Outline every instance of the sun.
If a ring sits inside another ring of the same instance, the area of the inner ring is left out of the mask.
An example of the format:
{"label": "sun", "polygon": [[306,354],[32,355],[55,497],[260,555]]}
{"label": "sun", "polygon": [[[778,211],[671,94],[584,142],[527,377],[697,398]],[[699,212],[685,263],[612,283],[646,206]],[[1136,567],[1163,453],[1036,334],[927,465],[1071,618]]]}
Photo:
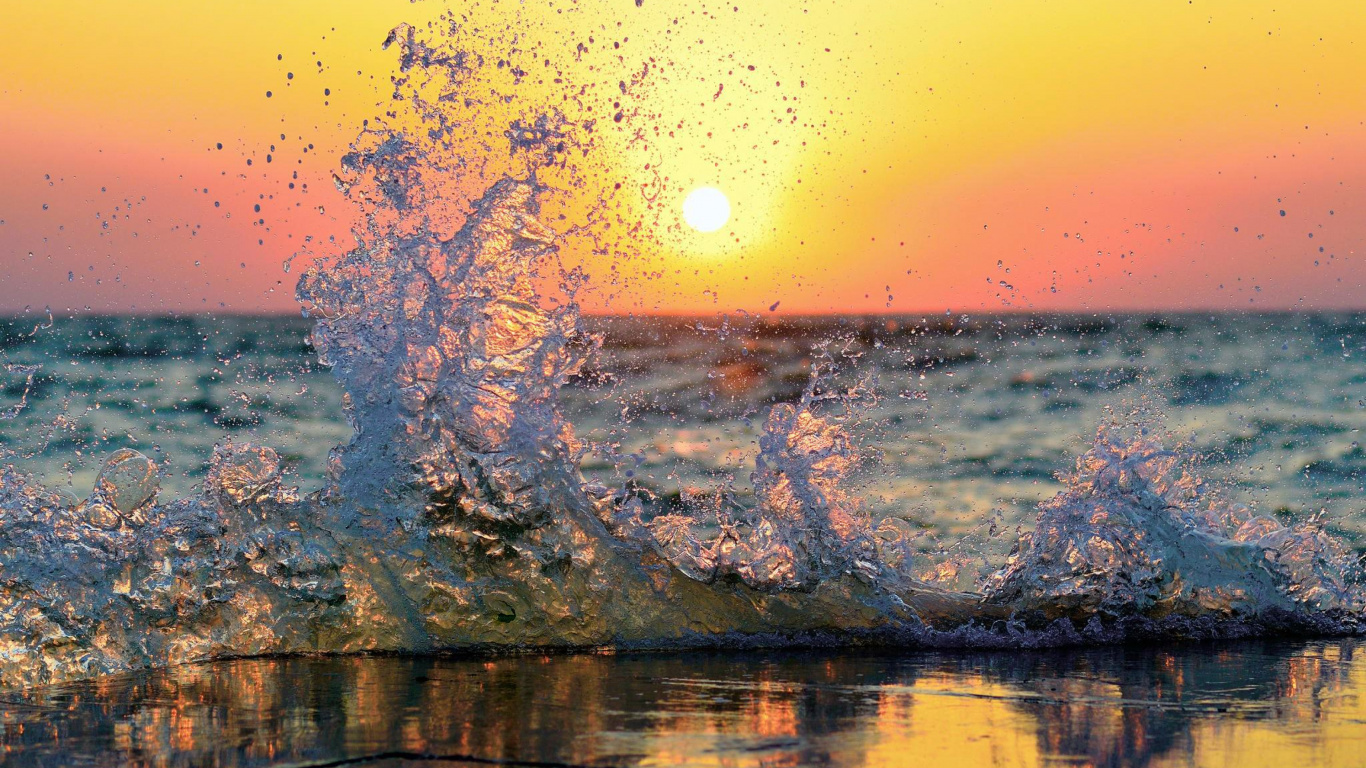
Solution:
{"label": "sun", "polygon": [[682,206],[684,220],[691,227],[700,232],[712,232],[718,230],[726,224],[731,214],[731,207],[728,198],[720,189],[708,186],[696,188],[686,196]]}

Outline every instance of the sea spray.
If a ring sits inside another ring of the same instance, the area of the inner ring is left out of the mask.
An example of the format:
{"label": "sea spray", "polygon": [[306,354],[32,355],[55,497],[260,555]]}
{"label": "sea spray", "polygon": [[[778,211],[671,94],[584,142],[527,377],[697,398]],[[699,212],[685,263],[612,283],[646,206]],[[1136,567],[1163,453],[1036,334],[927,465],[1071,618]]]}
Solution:
{"label": "sea spray", "polygon": [[[879,545],[869,513],[850,490],[852,475],[861,458],[845,424],[866,412],[873,388],[866,380],[844,392],[830,390],[835,360],[826,349],[814,359],[809,380],[797,403],[779,403],[770,408],[765,419],[752,479],[757,504],[750,508],[734,503],[726,489],[719,489],[709,506],[693,504],[693,515],[668,514],[653,519],[651,526],[656,540],[670,560],[694,578],[710,582],[718,578],[735,578],[754,589],[769,591],[789,590],[810,591],[826,579],[855,574],[871,581],[890,571],[881,563]],[[707,545],[693,537],[693,527],[712,516],[721,532]]]}
{"label": "sea spray", "polygon": [[[1288,527],[1212,498],[1177,455],[1147,440],[1102,434],[1060,496],[1042,506],[1038,526],[981,593],[956,593],[919,581],[902,529],[874,523],[849,483],[856,457],[846,419],[817,402],[815,386],[764,414],[753,506],[737,505],[720,488],[708,513],[720,532],[703,540],[697,514],[651,515],[639,498],[587,484],[578,470],[582,449],[559,405],[558,390],[591,356],[598,341],[581,331],[575,296],[586,278],[558,262],[568,236],[597,245],[614,217],[598,204],[612,198],[605,181],[575,168],[592,148],[593,122],[555,109],[511,109],[486,93],[488,65],[440,36],[401,26],[391,37],[401,55],[392,119],[367,128],[336,179],[358,208],[357,247],[314,265],[300,280],[299,298],[315,321],[314,344],[341,384],[354,437],[332,455],[328,488],[307,497],[284,485],[278,456],[266,445],[225,441],[215,450],[200,493],[165,503],[156,495],[158,467],[141,454],[116,453],[87,499],[74,505],[7,467],[0,479],[0,681],[26,685],[197,660],[268,653],[860,644],[1038,646],[1157,636],[1232,636],[1270,630],[1356,632],[1363,605],[1355,561],[1326,533],[1311,524]],[[569,224],[564,201],[578,196],[590,212]]]}
{"label": "sea spray", "polygon": [[[573,466],[572,434],[554,406],[555,391],[578,357],[540,343],[573,326],[570,307],[552,327],[534,305],[433,276],[431,258],[388,273],[456,298],[405,304],[413,312],[372,319],[412,345],[366,345],[368,326],[336,366],[352,400],[358,437],[340,451],[335,487],[306,499],[282,484],[278,458],[268,447],[226,442],[215,451],[201,495],[162,504],[155,498],[156,466],[133,451],[114,454],[89,498],[74,507],[8,468],[0,492],[0,632],[4,681],[23,685],[224,656],[325,651],[424,651],[446,648],[639,648],[820,644],[1035,646],[1162,636],[1239,636],[1262,631],[1354,632],[1362,610],[1355,561],[1324,531],[1258,518],[1207,493],[1179,455],[1148,440],[1103,432],[1061,495],[1041,508],[1039,525],[983,594],[949,593],[914,580],[900,561],[881,557],[867,518],[846,485],[853,456],[840,416],[818,412],[813,396],[771,408],[754,479],[760,502],[742,518],[732,509],[722,533],[687,562],[676,554],[691,532],[642,522],[639,500],[593,491]],[[534,218],[534,185],[513,180],[495,184],[446,248],[459,258],[498,253],[505,267],[510,246],[544,259],[550,252]],[[314,289],[324,355],[358,309]],[[423,344],[454,338],[435,359]],[[459,399],[464,387],[501,397]],[[414,296],[401,280],[391,295]]]}
{"label": "sea spray", "polygon": [[1269,611],[1326,613],[1355,622],[1366,605],[1366,592],[1352,582],[1360,567],[1357,559],[1312,520],[1290,527],[1231,502],[1206,488],[1182,455],[1145,436],[1122,437],[1120,431],[1102,430],[1066,482],[1066,490],[1041,506],[1036,528],[1021,539],[1006,566],[983,585],[990,601],[1078,620],[1091,617],[1250,616]]}
{"label": "sea spray", "polygon": [[355,431],[353,441],[333,454],[333,480],[339,494],[358,503],[375,506],[401,498],[406,489],[419,489],[433,514],[450,504],[488,524],[536,525],[569,503],[560,494],[569,486],[578,494],[579,447],[558,408],[557,391],[583,362],[588,341],[578,330],[578,309],[571,304],[552,309],[539,307],[531,272],[553,249],[553,234],[535,217],[538,189],[534,181],[504,180],[494,185],[473,210],[459,236],[443,242],[421,234],[352,252],[327,270],[309,270],[299,289],[318,321],[312,338],[321,360],[332,367],[344,389],[346,413]]}

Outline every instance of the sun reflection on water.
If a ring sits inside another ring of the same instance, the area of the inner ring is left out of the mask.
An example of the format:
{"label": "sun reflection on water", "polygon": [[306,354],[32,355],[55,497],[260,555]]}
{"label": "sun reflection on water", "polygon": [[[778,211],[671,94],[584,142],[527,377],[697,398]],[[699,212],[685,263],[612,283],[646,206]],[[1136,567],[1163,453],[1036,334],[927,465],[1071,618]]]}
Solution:
{"label": "sun reflection on water", "polygon": [[1032,766],[1062,762],[1079,765],[1353,765],[1366,745],[1366,663],[1355,640],[1292,645],[1251,644],[1219,649],[1152,650],[1123,648],[1024,653],[886,655],[842,653],[524,656],[494,658],[332,657],[243,660],[180,668],[19,694],[0,706],[0,740],[8,763],[40,762],[53,757],[140,764],[151,754],[171,755],[158,765],[249,765],[402,753],[621,765],[799,766],[813,763],[858,766],[925,764]]}

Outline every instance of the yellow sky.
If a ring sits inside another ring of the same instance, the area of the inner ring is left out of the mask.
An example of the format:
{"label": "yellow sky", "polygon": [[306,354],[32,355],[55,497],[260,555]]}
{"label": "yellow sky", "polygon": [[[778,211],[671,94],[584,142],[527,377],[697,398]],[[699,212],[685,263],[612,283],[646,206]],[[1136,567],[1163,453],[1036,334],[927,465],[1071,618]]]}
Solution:
{"label": "yellow sky", "polygon": [[[458,7],[488,56],[555,61],[565,78],[520,86],[523,103],[561,100],[572,82],[607,120],[623,100],[624,120],[599,133],[599,176],[660,193],[653,213],[641,197],[617,208],[644,217],[650,230],[614,261],[578,253],[599,283],[599,308],[660,311],[764,310],[776,302],[789,311],[1360,305],[1366,171],[1366,9],[1348,2],[939,3],[815,2],[644,3],[488,3]],[[0,193],[5,308],[290,309],[293,277],[279,267],[307,238],[344,235],[352,214],[329,180],[363,120],[384,111],[396,54],[379,48],[388,30],[403,20],[419,25],[447,10],[440,2],[50,3],[16,5],[2,12],[10,40],[0,64],[0,168],[10,183]],[[734,217],[715,235],[694,234],[679,221],[682,196],[699,183],[719,186],[732,198]],[[647,65],[650,71],[624,100],[612,84]]]}

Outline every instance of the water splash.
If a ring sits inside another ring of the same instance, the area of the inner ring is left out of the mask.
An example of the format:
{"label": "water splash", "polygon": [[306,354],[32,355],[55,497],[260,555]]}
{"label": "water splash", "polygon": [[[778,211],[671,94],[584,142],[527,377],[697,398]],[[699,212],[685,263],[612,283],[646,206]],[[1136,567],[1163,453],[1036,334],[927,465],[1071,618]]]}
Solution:
{"label": "water splash", "polygon": [[[738,505],[724,492],[717,493],[711,506],[696,510],[703,515],[666,515],[655,519],[651,526],[657,544],[672,562],[694,578],[709,582],[732,577],[752,588],[769,592],[782,590],[813,591],[822,581],[848,575],[872,580],[885,573],[870,516],[848,489],[860,456],[844,424],[864,411],[860,400],[869,397],[872,389],[866,383],[845,393],[817,393],[829,385],[834,362],[827,352],[813,366],[809,382],[797,404],[779,403],[768,412],[752,479],[758,504],[750,510]],[[699,517],[713,517],[721,529],[715,540],[705,545],[692,534]],[[821,405],[835,404],[836,413],[820,414]]]}
{"label": "water splash", "polygon": [[344,387],[347,416],[356,432],[351,443],[333,454],[332,476],[341,495],[361,504],[380,505],[418,489],[432,514],[456,504],[462,514],[484,519],[488,524],[538,525],[566,501],[555,494],[576,480],[580,449],[558,408],[557,389],[582,365],[589,342],[579,331],[577,307],[542,308],[532,283],[534,267],[553,251],[554,236],[536,217],[538,187],[535,182],[504,179],[476,203],[459,235],[444,242],[421,234],[390,241],[381,247],[357,249],[329,269],[308,271],[299,291],[319,318],[312,338],[322,361],[332,367]]}
{"label": "water splash", "polygon": [[1123,438],[1110,430],[1101,430],[1091,450],[1080,458],[1064,492],[1042,505],[1035,530],[1023,537],[1004,569],[991,577],[984,586],[992,602],[1072,618],[1139,616],[1154,618],[1181,616],[1246,617],[1270,611],[1330,614],[1356,621],[1366,604],[1366,591],[1350,580],[1360,569],[1356,558],[1312,520],[1290,528],[1271,518],[1254,516],[1248,508],[1228,501],[1206,488],[1184,457],[1147,437]]}
{"label": "water splash", "polygon": [[[577,189],[591,201],[603,199],[569,163],[570,150],[588,151],[584,125],[554,110],[514,114],[489,108],[480,120],[504,119],[499,130],[474,132],[476,146],[500,135],[508,151],[472,156],[450,104],[482,105],[459,95],[482,76],[483,60],[454,50],[443,32],[400,27],[389,38],[400,47],[401,118],[366,130],[337,178],[361,212],[356,248],[313,266],[299,281],[299,298],[316,322],[313,343],[342,385],[353,439],[333,453],[329,487],[307,498],[285,485],[278,455],[262,445],[223,443],[214,453],[200,495],[161,504],[155,464],[132,450],[112,455],[89,498],[73,506],[7,467],[0,478],[0,675],[6,685],[24,685],[187,661],[252,654],[458,648],[685,647],[703,645],[854,644],[1020,646],[1112,641],[1134,636],[1226,636],[1273,629],[1356,632],[1365,605],[1356,561],[1321,528],[1259,518],[1207,491],[1180,455],[1147,440],[1103,431],[1059,496],[1041,506],[1037,528],[978,593],[953,593],[917,579],[907,530],[874,522],[850,487],[861,454],[846,429],[860,392],[826,393],[819,364],[798,402],[776,404],[766,416],[753,478],[757,503],[745,508],[723,487],[682,513],[649,517],[641,499],[586,484],[578,469],[583,450],[558,404],[558,390],[592,354],[598,342],[581,331],[575,296],[585,277],[559,264],[558,248],[571,226],[545,212],[546,199]],[[578,182],[558,188],[542,181],[541,168]]]}
{"label": "water splash", "polygon": [[155,502],[158,480],[155,464],[134,450],[119,450],[108,460],[90,497],[73,505],[6,467],[0,478],[0,668],[5,686],[22,686],[214,657],[310,648],[319,625],[336,622],[318,615],[338,606],[336,563],[328,537],[300,517],[296,497],[262,478],[278,460],[268,448],[224,445],[218,450],[202,497],[161,504]]}
{"label": "water splash", "polygon": [[0,420],[14,420],[28,406],[28,398],[34,384],[34,379],[41,370],[38,366],[9,363],[3,365],[6,372],[13,375],[24,377],[24,383],[17,402],[4,408],[0,409]]}

